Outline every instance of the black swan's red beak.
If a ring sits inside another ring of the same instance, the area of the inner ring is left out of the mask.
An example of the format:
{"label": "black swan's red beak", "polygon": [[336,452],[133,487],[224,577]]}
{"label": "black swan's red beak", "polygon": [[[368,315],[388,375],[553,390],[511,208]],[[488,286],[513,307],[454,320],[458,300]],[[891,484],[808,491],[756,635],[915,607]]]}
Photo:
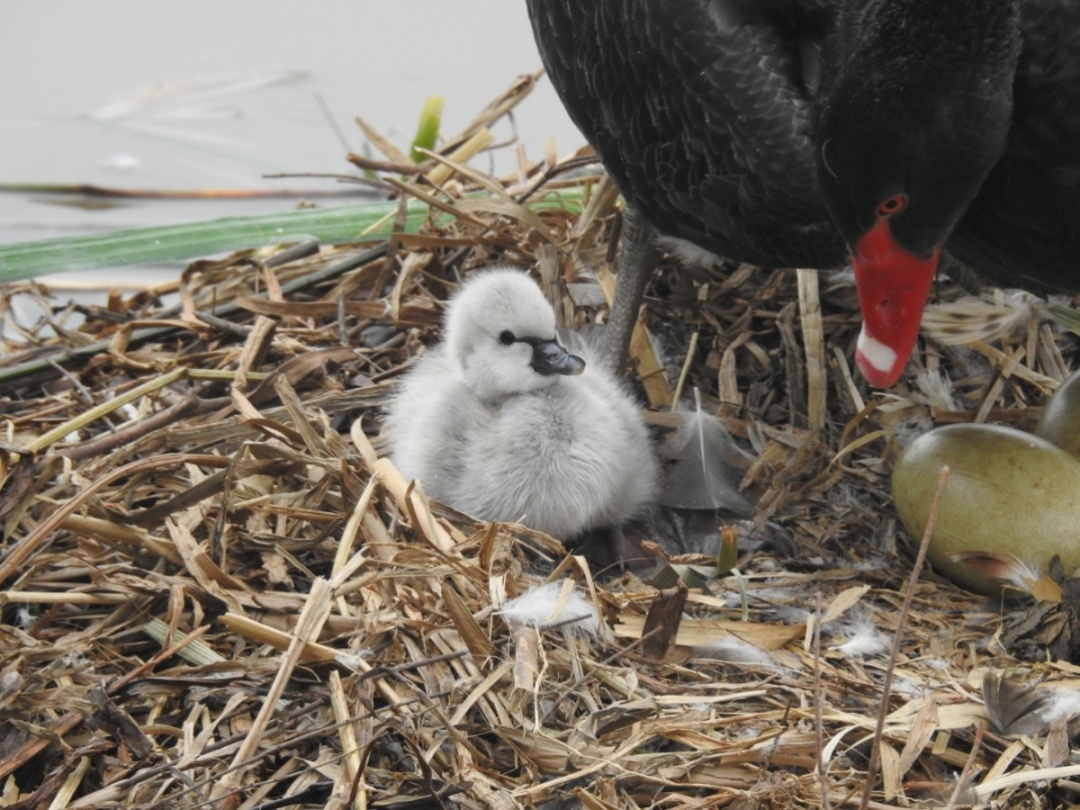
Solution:
{"label": "black swan's red beak", "polygon": [[894,239],[888,218],[883,218],[856,243],[852,261],[863,323],[856,350],[856,361],[865,378],[877,387],[889,387],[897,381],[915,345],[924,309],[939,261],[940,249],[936,249],[926,258],[920,258],[901,247]]}

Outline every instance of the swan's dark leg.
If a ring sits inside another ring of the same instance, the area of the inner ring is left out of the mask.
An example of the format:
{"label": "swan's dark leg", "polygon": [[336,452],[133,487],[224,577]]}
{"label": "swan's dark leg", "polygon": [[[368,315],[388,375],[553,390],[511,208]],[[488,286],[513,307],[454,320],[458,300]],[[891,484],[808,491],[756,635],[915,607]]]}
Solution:
{"label": "swan's dark leg", "polygon": [[655,242],[655,230],[634,207],[627,206],[624,213],[621,253],[619,259],[615,294],[604,337],[603,362],[617,374],[621,374],[625,368],[632,333],[649,279],[660,258],[661,253]]}
{"label": "swan's dark leg", "polygon": [[617,526],[611,528],[608,540],[609,551],[613,561],[613,567],[617,566],[618,570],[623,571],[643,568],[656,563],[656,558],[646,554],[641,545],[642,538],[641,527],[631,526]]}
{"label": "swan's dark leg", "polygon": [[608,573],[645,568],[657,564],[657,559],[643,550],[642,541],[651,538],[647,525],[638,521],[633,521],[628,525],[594,528],[566,541],[564,545],[575,554],[584,556],[597,572],[604,572]]}

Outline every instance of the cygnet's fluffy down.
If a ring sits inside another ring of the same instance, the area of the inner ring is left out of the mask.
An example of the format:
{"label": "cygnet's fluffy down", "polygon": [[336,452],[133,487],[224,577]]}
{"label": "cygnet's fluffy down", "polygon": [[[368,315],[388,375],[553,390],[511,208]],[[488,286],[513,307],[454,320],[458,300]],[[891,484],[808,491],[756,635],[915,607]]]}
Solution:
{"label": "cygnet's fluffy down", "polygon": [[419,479],[430,496],[479,519],[521,523],[565,540],[600,527],[616,527],[635,515],[653,498],[658,472],[640,410],[616,378],[597,363],[586,363],[557,342],[555,313],[537,285],[521,270],[503,267],[478,272],[465,282],[448,304],[443,343],[423,357],[406,376],[389,410],[387,423],[391,458],[405,477]]}

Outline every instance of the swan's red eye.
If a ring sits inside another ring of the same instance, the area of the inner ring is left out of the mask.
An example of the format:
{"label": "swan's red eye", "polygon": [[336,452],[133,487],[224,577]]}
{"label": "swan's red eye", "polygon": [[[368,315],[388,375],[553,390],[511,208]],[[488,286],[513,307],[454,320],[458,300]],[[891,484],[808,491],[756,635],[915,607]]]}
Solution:
{"label": "swan's red eye", "polygon": [[884,218],[891,217],[903,209],[907,203],[906,195],[898,194],[887,199],[878,204],[877,211],[878,216]]}

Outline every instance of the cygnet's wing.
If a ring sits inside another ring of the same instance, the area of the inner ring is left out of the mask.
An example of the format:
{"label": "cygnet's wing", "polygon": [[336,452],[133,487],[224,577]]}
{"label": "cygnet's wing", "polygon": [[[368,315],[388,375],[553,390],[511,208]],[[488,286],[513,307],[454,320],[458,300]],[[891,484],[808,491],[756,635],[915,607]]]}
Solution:
{"label": "cygnet's wing", "polygon": [[422,480],[427,494],[439,500],[445,500],[450,486],[460,478],[463,437],[474,420],[475,401],[460,384],[444,351],[437,349],[420,359],[401,381],[389,405],[385,419],[391,459],[406,478]]}
{"label": "cygnet's wing", "polygon": [[701,409],[700,405],[694,410],[683,411],[684,423],[679,429],[674,443],[682,446],[679,459],[667,474],[658,502],[668,507],[684,509],[723,510],[743,515],[753,514],[753,505],[738,489],[742,475],[737,471],[747,466],[748,457],[737,445],[717,417]]}
{"label": "cygnet's wing", "polygon": [[589,426],[588,432],[604,439],[612,448],[611,472],[605,478],[610,497],[607,525],[616,526],[622,524],[654,500],[659,479],[659,471],[650,436],[643,417],[642,406],[623,377],[614,373],[601,361],[604,333],[603,326],[575,333],[567,338],[586,361],[586,368],[581,376],[565,387],[567,398],[567,410],[577,413],[583,427]]}
{"label": "cygnet's wing", "polygon": [[510,397],[488,411],[483,430],[476,432],[463,453],[468,474],[455,491],[456,505],[473,515],[491,519],[520,522],[566,540],[593,528],[618,525],[639,512],[655,493],[656,469],[648,437],[638,406],[611,374],[597,365],[590,365],[578,376],[560,377],[556,384],[529,394]]}

